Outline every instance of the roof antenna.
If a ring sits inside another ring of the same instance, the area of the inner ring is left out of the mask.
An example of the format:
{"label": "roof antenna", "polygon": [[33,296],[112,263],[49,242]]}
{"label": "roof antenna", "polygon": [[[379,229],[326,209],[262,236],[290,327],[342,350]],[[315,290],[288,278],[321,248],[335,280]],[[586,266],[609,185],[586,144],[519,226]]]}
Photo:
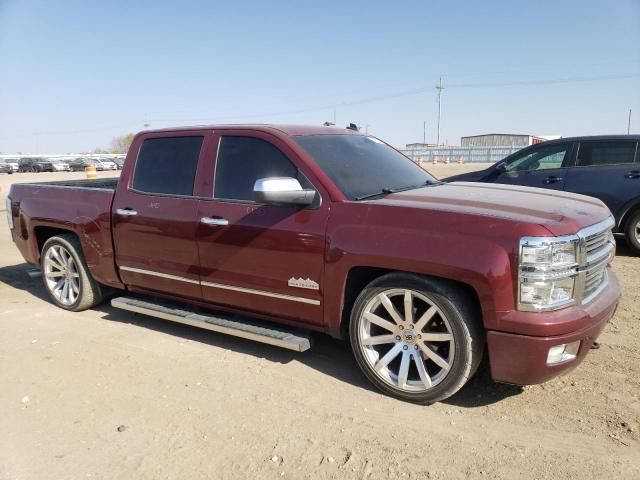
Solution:
{"label": "roof antenna", "polygon": [[359,130],[358,126],[354,123],[350,123],[349,126],[346,127],[346,129],[352,130],[358,132],[356,131],[360,131]]}

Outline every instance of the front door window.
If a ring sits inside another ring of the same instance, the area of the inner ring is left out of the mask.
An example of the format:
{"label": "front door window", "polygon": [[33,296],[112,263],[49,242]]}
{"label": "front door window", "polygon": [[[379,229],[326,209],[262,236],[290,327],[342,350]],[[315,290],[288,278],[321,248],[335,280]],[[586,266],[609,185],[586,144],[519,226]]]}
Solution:
{"label": "front door window", "polygon": [[559,145],[553,145],[536,149],[513,160],[506,165],[506,173],[544,170],[561,168],[568,151],[568,144],[561,144]]}

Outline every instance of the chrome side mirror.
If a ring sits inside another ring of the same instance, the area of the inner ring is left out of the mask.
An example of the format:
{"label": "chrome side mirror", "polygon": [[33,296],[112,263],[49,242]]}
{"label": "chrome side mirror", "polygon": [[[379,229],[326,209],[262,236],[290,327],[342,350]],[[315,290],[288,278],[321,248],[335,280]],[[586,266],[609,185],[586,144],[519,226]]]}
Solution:
{"label": "chrome side mirror", "polygon": [[311,189],[303,189],[298,180],[290,177],[269,177],[256,180],[253,191],[254,200],[258,203],[277,205],[304,206],[311,205],[316,195],[316,191]]}

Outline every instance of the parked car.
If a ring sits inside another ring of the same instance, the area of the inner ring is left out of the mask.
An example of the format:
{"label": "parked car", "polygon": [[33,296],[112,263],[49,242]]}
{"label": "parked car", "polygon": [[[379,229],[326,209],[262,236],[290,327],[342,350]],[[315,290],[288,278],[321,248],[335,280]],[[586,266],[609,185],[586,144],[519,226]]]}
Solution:
{"label": "parked car", "polygon": [[116,164],[118,170],[122,170],[122,169],[124,162],[124,158],[117,157],[113,157],[111,160]]}
{"label": "parked car", "polygon": [[92,159],[80,157],[69,161],[69,166],[72,171],[84,171],[86,167],[91,166],[96,167],[96,171],[97,170],[101,169],[99,163]]}
{"label": "parked car", "polygon": [[20,172],[32,172],[36,173],[43,172],[50,172],[54,171],[54,169],[52,161],[39,157],[24,157],[19,159],[18,163]]}
{"label": "parked car", "polygon": [[103,171],[113,170],[117,170],[117,164],[110,159],[104,159],[100,158],[102,159],[96,159],[96,162],[99,168],[96,169]]}
{"label": "parked car", "polygon": [[599,199],[517,186],[440,183],[409,159],[379,139],[348,130],[321,127],[217,126],[140,132],[134,139],[120,178],[12,185],[6,207],[13,240],[28,263],[40,266],[45,287],[52,302],[65,310],[80,311],[98,304],[115,289],[121,291],[110,302],[115,307],[300,351],[310,348],[309,330],[349,339],[357,363],[372,384],[391,396],[419,403],[430,403],[454,395],[474,373],[486,351],[494,380],[516,384],[541,383],[580,364],[616,309],[621,291],[610,265],[614,250],[611,213]]}
{"label": "parked car", "polygon": [[640,135],[621,135],[617,136],[597,136],[566,138],[540,143],[518,151],[485,170],[447,177],[446,182],[467,181],[530,186],[577,193],[598,198],[604,202],[614,215],[615,223],[614,232],[624,234],[628,244],[635,253],[640,255],[640,146]]}
{"label": "parked car", "polygon": [[0,173],[12,174],[19,171],[19,167],[17,159],[0,159]]}
{"label": "parked car", "polygon": [[61,160],[55,159],[51,159],[53,171],[57,172],[60,171],[71,171],[71,169],[68,163],[68,162]]}

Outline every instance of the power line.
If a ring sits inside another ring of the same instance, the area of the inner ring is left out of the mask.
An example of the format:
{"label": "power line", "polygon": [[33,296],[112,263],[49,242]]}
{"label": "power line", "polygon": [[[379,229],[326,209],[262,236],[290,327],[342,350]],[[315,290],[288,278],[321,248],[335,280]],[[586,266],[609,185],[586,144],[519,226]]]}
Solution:
{"label": "power line", "polygon": [[[210,117],[193,118],[159,119],[153,118],[145,119],[148,123],[169,122],[213,122],[245,119],[246,120],[315,112],[319,111],[334,110],[338,107],[352,106],[415,95],[430,91],[432,87],[421,87],[393,93],[362,98],[350,101],[335,102],[319,106],[257,114],[250,114],[238,116]],[[640,78],[640,72],[630,74],[615,74],[598,76],[576,77],[500,82],[491,82],[456,84],[448,84],[446,88],[450,89],[522,86],[547,85],[577,83]],[[93,133],[112,130],[129,128],[121,125],[86,129],[79,129],[64,131],[39,132],[39,136],[68,135],[83,133]],[[439,99],[443,88],[441,83],[437,86]],[[25,137],[33,135],[28,133],[17,136]],[[0,138],[1,139],[15,138],[15,136]],[[132,121],[131,124],[137,124],[139,121]]]}

